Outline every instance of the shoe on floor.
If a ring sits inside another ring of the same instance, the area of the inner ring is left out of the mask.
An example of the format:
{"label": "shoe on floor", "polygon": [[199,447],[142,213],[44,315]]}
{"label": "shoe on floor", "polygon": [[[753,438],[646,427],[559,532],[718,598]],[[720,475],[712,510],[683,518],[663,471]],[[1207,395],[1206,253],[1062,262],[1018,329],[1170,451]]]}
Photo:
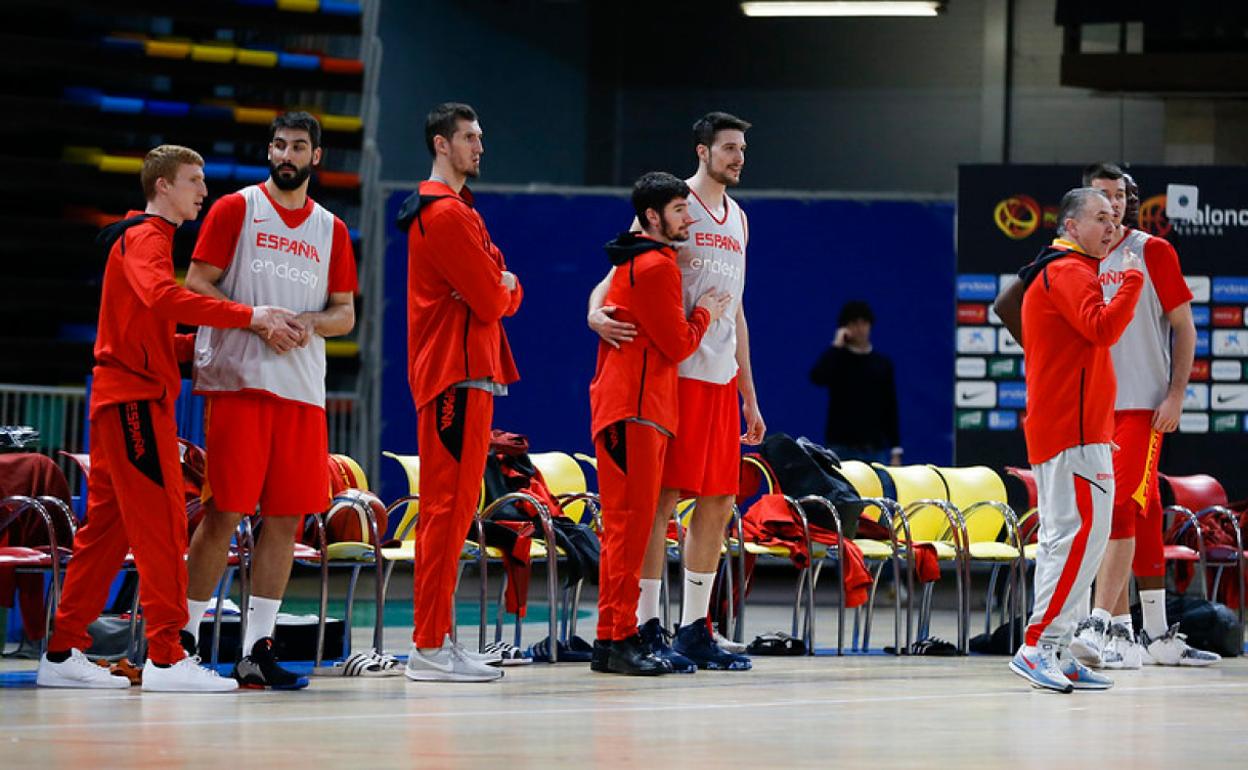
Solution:
{"label": "shoe on floor", "polygon": [[1154,665],[1192,667],[1202,667],[1211,665],[1221,660],[1221,656],[1215,653],[1194,648],[1186,643],[1186,635],[1178,632],[1179,624],[1170,625],[1166,633],[1155,639],[1150,638],[1146,631],[1141,630],[1139,637],[1139,644],[1146,652],[1144,659],[1145,664]]}
{"label": "shoe on floor", "polygon": [[1135,670],[1141,668],[1143,661],[1143,648],[1135,640],[1126,626],[1120,623],[1111,623],[1107,633],[1107,641],[1102,651],[1102,668],[1117,670]]}
{"label": "shoe on floor", "polygon": [[675,651],[671,646],[673,635],[662,624],[659,618],[652,618],[640,627],[639,634],[643,641],[649,645],[650,649],[655,656],[667,662],[674,673],[696,673],[697,667],[694,661]]}
{"label": "shoe on floor", "polygon": [[1106,690],[1113,686],[1113,681],[1108,677],[1092,670],[1076,658],[1073,653],[1059,655],[1059,662],[1062,673],[1070,683],[1075,690]]}
{"label": "shoe on floor", "polygon": [[164,667],[157,666],[149,659],[143,669],[141,689],[145,691],[162,692],[230,692],[239,689],[239,683],[233,678],[219,676],[215,670],[202,666],[197,656],[187,656],[177,663]]}
{"label": "shoe on floor", "polygon": [[639,633],[622,640],[613,640],[610,644],[610,649],[606,669],[611,673],[636,676],[656,676],[670,673],[672,669],[668,664],[653,653],[648,643],[643,640]]}
{"label": "shoe on floor", "polygon": [[609,673],[608,664],[611,642],[610,640],[596,639],[593,641],[592,654],[590,665],[590,670],[599,673]]}
{"label": "shoe on floor", "polygon": [[503,678],[503,670],[469,658],[461,648],[444,642],[443,646],[433,653],[424,654],[413,644],[403,673],[409,680],[416,681],[443,682],[487,682]]}
{"label": "shoe on floor", "polygon": [[693,661],[699,669],[742,671],[749,670],[753,667],[750,658],[744,655],[731,653],[719,647],[711,634],[708,622],[704,619],[677,629],[672,647],[675,652]]}
{"label": "shoe on floor", "polygon": [[717,631],[713,633],[713,638],[720,648],[728,652],[738,654],[746,654],[748,645],[745,643],[733,641],[725,637]]}
{"label": "shoe on floor", "polygon": [[1102,652],[1107,640],[1107,625],[1103,619],[1099,617],[1089,616],[1080,622],[1076,628],[1075,634],[1069,645],[1070,652],[1080,663],[1094,668],[1102,665]]}
{"label": "shoe on floor", "polygon": [[373,648],[366,651],[354,653],[340,663],[332,667],[319,669],[312,672],[321,675],[336,675],[346,677],[353,677],[376,678],[402,675],[402,668],[400,662],[393,656],[379,652]]}
{"label": "shoe on floor", "polygon": [[79,650],[75,648],[70,650],[68,658],[64,662],[55,663],[49,660],[46,653],[40,657],[36,679],[37,685],[41,687],[89,689],[126,689],[132,685],[127,677],[113,675],[108,668],[102,667],[92,662]]}
{"label": "shoe on floor", "polygon": [[488,643],[481,654],[492,658],[493,662],[486,660],[487,665],[510,667],[533,664],[533,660],[527,655],[526,651],[510,643],[502,641]]}
{"label": "shoe on floor", "polygon": [[1042,642],[1034,647],[1024,645],[1016,652],[1009,665],[1010,670],[1028,681],[1033,687],[1063,693],[1071,693],[1074,688],[1070,680],[1063,674],[1057,659],[1057,645],[1052,642]]}
{"label": "shoe on floor", "polygon": [[265,637],[258,640],[252,647],[250,653],[235,665],[231,675],[243,688],[285,690],[293,690],[305,688],[309,683],[308,678],[294,673],[279,665],[273,651],[273,637]]}
{"label": "shoe on floor", "polygon": [[503,660],[502,655],[497,652],[490,651],[488,647],[480,652],[474,651],[467,648],[452,639],[450,634],[444,635],[443,648],[454,647],[459,653],[463,657],[474,662],[491,666],[497,666],[501,665]]}

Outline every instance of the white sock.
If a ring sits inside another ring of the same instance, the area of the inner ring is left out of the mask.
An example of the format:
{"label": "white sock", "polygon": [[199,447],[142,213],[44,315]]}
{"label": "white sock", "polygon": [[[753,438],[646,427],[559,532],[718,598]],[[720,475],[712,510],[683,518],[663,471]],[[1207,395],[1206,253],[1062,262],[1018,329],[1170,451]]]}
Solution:
{"label": "white sock", "polygon": [[1098,607],[1092,610],[1091,615],[1092,618],[1097,618],[1101,619],[1107,628],[1112,621],[1112,616],[1107,610]]}
{"label": "white sock", "polygon": [[1126,613],[1128,614],[1112,616],[1112,623],[1124,625],[1132,639],[1134,639],[1133,619],[1131,613]]}
{"label": "white sock", "polygon": [[716,573],[698,573],[686,569],[683,588],[684,592],[684,604],[680,626],[686,626],[706,618],[709,610],[709,603]]}
{"label": "white sock", "polygon": [[638,626],[642,626],[651,619],[660,617],[660,599],[662,583],[661,579],[653,579],[641,578],[640,583],[640,593],[637,610],[637,616]]}
{"label": "white sock", "polygon": [[1141,603],[1143,618],[1143,628],[1150,638],[1156,639],[1165,634],[1168,629],[1165,602],[1165,588],[1161,589],[1143,590],[1138,591]]}
{"label": "white sock", "polygon": [[216,602],[212,599],[201,601],[188,598],[187,602],[188,610],[188,620],[187,625],[182,629],[190,633],[198,642],[200,625],[208,608]]}
{"label": "white sock", "polygon": [[263,638],[273,636],[278,612],[281,604],[281,599],[274,599],[257,596],[253,596],[249,598],[248,611],[248,623],[245,638],[243,644],[243,655],[249,655],[252,648],[256,642]]}

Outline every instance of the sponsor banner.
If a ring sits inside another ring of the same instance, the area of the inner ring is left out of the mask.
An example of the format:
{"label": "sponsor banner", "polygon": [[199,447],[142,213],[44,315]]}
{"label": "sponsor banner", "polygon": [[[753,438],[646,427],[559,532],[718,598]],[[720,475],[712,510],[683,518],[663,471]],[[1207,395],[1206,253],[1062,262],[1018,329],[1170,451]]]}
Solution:
{"label": "sponsor banner", "polygon": [[993,301],[997,295],[997,277],[992,274],[960,274],[957,279],[957,300],[962,301]]}
{"label": "sponsor banner", "polygon": [[1184,412],[1181,416],[1179,427],[1180,433],[1209,433],[1210,418],[1208,413],[1202,412]]}
{"label": "sponsor banner", "polygon": [[971,303],[959,303],[957,307],[957,324],[981,325],[986,323],[988,319],[988,308],[985,304]]}
{"label": "sponsor banner", "polygon": [[1014,431],[1019,429],[1020,425],[1017,411],[1007,411],[995,410],[988,413],[987,418],[987,425],[989,430],[1006,431]]}
{"label": "sponsor banner", "polygon": [[956,351],[960,354],[992,354],[996,352],[996,333],[992,327],[983,326],[957,327]]}
{"label": "sponsor banner", "polygon": [[1227,303],[1248,303],[1248,277],[1240,276],[1224,276],[1222,277],[1214,277],[1212,283],[1212,297],[1214,302]]}
{"label": "sponsor banner", "polygon": [[1016,381],[1012,382],[1002,382],[997,385],[997,402],[999,406],[1004,407],[1024,409],[1026,406],[1026,390],[1025,383],[1021,381]]}
{"label": "sponsor banner", "polygon": [[1209,386],[1205,384],[1194,383],[1189,383],[1186,388],[1184,401],[1182,409],[1190,411],[1202,411],[1209,409]]}
{"label": "sponsor banner", "polygon": [[1023,355],[1023,348],[1014,339],[1012,335],[1006,328],[1002,327],[997,329],[997,346],[999,353],[1006,354]]}
{"label": "sponsor banner", "polygon": [[1216,411],[1248,411],[1248,385],[1240,384],[1217,384],[1212,386],[1211,393],[1210,407]]}
{"label": "sponsor banner", "polygon": [[1196,335],[1195,352],[1195,356],[1210,356],[1210,335],[1209,331],[1202,329],[1197,329]]}
{"label": "sponsor banner", "polygon": [[1211,279],[1207,276],[1185,276],[1185,280],[1189,288],[1193,295],[1192,303],[1208,303],[1211,299]]}
{"label": "sponsor banner", "polygon": [[985,427],[985,412],[977,410],[970,411],[966,410],[958,410],[956,414],[956,426],[958,430],[983,430]]}
{"label": "sponsor banner", "polygon": [[1199,327],[1204,326],[1209,326],[1211,321],[1211,312],[1209,306],[1205,305],[1193,305],[1191,308],[1194,325]]}
{"label": "sponsor banner", "polygon": [[[1244,315],[1242,306],[1215,306],[1212,310],[1212,325],[1216,327],[1239,327],[1244,325]],[[1195,320],[1195,308],[1193,308],[1193,316]],[[1207,311],[1206,317],[1210,316]],[[1207,323],[1198,325],[1209,325]]]}
{"label": "sponsor banner", "polygon": [[991,408],[997,406],[997,384],[990,381],[957,381],[955,389],[955,402],[959,408],[971,407],[978,408]]}
{"label": "sponsor banner", "polygon": [[[1199,382],[1207,381],[1210,377],[1210,361],[1206,359],[1197,359],[1193,361],[1191,373],[1188,381]],[[1237,373],[1235,379],[1239,378]]]}
{"label": "sponsor banner", "polygon": [[[1212,334],[1212,351],[1214,356],[1229,357],[1248,357],[1248,330],[1215,330]],[[1200,332],[1198,332],[1197,351],[1198,356],[1201,347],[1199,338]]]}
{"label": "sponsor banner", "polygon": [[1219,414],[1214,416],[1212,424],[1213,432],[1217,433],[1236,432],[1240,430],[1241,414]]}
{"label": "sponsor banner", "polygon": [[1005,358],[993,358],[988,360],[987,365],[987,376],[994,379],[1010,379],[1021,378],[1023,375],[1023,359],[1018,357],[1007,357]]}
{"label": "sponsor banner", "polygon": [[[1199,361],[1205,364],[1205,368],[1208,372],[1213,380],[1218,381],[1233,381],[1240,380],[1243,369],[1240,362],[1231,360],[1214,360],[1211,365],[1206,361]],[[1195,365],[1193,368],[1193,374],[1195,374]],[[1191,379],[1195,380],[1194,375]]]}
{"label": "sponsor banner", "polygon": [[961,379],[976,379],[985,377],[988,370],[988,364],[986,360],[982,358],[962,357],[957,357],[955,366],[956,376]]}

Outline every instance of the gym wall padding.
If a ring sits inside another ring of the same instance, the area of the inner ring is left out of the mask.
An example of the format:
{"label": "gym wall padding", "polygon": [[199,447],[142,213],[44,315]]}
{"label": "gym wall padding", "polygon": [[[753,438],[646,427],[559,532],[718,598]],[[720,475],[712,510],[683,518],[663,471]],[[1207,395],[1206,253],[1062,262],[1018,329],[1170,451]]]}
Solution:
{"label": "gym wall padding", "polygon": [[[803,198],[748,197],[740,198],[750,224],[745,303],[757,389],[768,428],[822,441],[827,402],[826,392],[808,383],[809,369],[834,336],[839,309],[847,299],[866,299],[876,311],[874,345],[893,359],[897,370],[902,436],[908,462],[949,463],[952,458],[952,398],[947,384],[953,379],[954,288],[954,208],[951,202],[879,201]],[[632,210],[624,194],[587,192],[572,194],[479,192],[476,203],[495,241],[524,285],[526,299],[518,315],[504,322],[523,379],[496,403],[495,426],[528,435],[535,450],[591,451],[587,389],[595,363],[596,339],[584,324],[588,294],[610,267],[601,246],[631,222]],[[392,223],[407,190],[389,196],[385,297],[382,449],[416,454],[415,415],[406,380],[406,238]],[[406,488],[397,464],[387,461],[382,466],[382,493],[388,500]]]}

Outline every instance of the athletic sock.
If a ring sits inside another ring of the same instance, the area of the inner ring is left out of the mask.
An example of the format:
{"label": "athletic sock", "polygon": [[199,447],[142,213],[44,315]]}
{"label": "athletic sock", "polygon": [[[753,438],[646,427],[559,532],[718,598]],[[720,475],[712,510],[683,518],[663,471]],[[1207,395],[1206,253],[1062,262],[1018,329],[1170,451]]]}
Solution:
{"label": "athletic sock", "polygon": [[1139,596],[1141,603],[1143,618],[1143,629],[1151,639],[1156,639],[1164,635],[1168,629],[1165,602],[1165,588],[1161,589],[1139,590]]}
{"label": "athletic sock", "polygon": [[215,602],[211,599],[201,601],[188,598],[187,604],[188,608],[188,621],[183,630],[192,635],[196,642],[198,642],[199,632],[200,625],[208,608]]}
{"label": "athletic sock", "polygon": [[249,655],[252,648],[256,642],[263,638],[272,636],[274,632],[277,614],[281,604],[281,600],[255,596],[249,598],[248,613],[248,622],[246,634],[243,644],[243,655]]}
{"label": "athletic sock", "polygon": [[651,619],[660,617],[660,599],[662,580],[642,578],[640,582],[640,593],[637,610],[637,619],[639,628]]}
{"label": "athletic sock", "polygon": [[1131,614],[1128,613],[1123,615],[1117,615],[1112,617],[1112,622],[1118,624],[1124,625],[1133,641],[1134,637],[1133,619]]}
{"label": "athletic sock", "polygon": [[1093,609],[1090,617],[1101,619],[1107,628],[1112,621],[1111,613],[1104,609],[1098,607]]}
{"label": "athletic sock", "polygon": [[681,621],[681,627],[686,626],[706,618],[709,610],[709,603],[716,573],[698,573],[685,569],[684,592],[684,603]]}

